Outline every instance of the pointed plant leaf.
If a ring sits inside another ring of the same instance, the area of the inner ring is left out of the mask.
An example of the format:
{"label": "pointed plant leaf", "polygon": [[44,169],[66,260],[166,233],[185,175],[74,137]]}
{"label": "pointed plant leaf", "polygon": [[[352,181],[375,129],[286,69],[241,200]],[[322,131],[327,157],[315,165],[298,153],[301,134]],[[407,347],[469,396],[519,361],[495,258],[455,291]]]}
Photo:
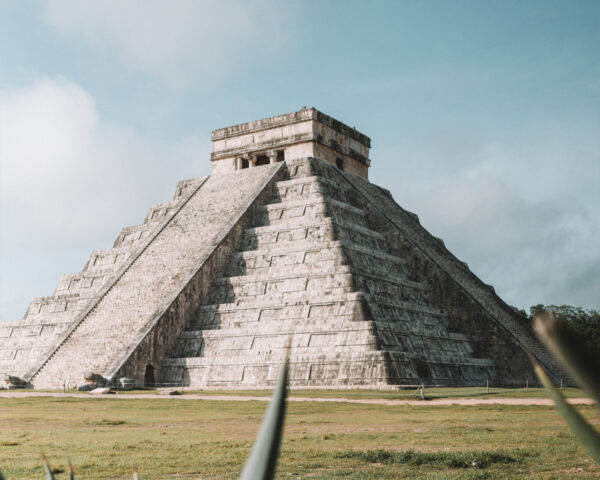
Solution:
{"label": "pointed plant leaf", "polygon": [[600,405],[600,374],[600,353],[586,344],[583,338],[574,332],[548,312],[544,312],[534,317],[534,329],[544,343],[561,362],[580,385]]}
{"label": "pointed plant leaf", "polygon": [[256,441],[239,480],[269,480],[274,478],[280,446],[285,414],[289,357],[286,357],[285,361],[280,371],[276,388],[273,395]]}
{"label": "pointed plant leaf", "polygon": [[55,480],[55,478],[53,474],[50,466],[46,457],[45,456],[43,457],[44,463],[44,468],[46,475],[46,480]]}
{"label": "pointed plant leaf", "polygon": [[5,480],[5,479],[1,472],[0,473],[0,480]]}
{"label": "pointed plant leaf", "polygon": [[68,462],[69,472],[70,480],[75,480],[74,471],[71,463],[70,461]]}
{"label": "pointed plant leaf", "polygon": [[575,436],[583,447],[592,457],[596,463],[600,465],[600,433],[594,429],[594,427],[587,423],[583,417],[570,405],[566,401],[559,391],[553,384],[548,375],[537,362],[534,361],[534,370],[540,381],[554,402],[559,412],[567,423]]}

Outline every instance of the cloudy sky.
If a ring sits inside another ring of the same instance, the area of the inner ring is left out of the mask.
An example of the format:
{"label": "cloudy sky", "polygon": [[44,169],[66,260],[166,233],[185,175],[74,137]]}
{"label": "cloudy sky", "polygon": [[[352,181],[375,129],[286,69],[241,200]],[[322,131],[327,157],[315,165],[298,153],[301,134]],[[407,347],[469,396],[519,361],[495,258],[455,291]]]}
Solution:
{"label": "cloudy sky", "polygon": [[112,1],[50,0],[46,2],[0,0],[0,322],[20,319],[32,297],[51,295],[62,273],[80,271],[92,250],[110,247],[122,226],[141,223],[150,205],[170,199],[178,180],[210,174],[210,130],[313,106],[355,127],[373,138],[371,180],[390,189],[398,203],[419,215],[423,224],[511,304],[524,308],[537,303],[571,304],[600,309],[600,1],[550,1],[330,1],[324,0]]}

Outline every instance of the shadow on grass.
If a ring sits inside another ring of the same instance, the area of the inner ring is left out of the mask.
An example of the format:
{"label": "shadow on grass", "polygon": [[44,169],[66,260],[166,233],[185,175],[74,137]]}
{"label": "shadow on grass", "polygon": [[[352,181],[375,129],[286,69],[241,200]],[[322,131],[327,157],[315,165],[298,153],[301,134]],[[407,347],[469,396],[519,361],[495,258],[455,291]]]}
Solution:
{"label": "shadow on grass", "polygon": [[411,466],[432,466],[458,469],[463,468],[472,468],[483,469],[495,464],[505,464],[518,462],[525,457],[535,455],[531,452],[484,451],[452,452],[419,452],[412,450],[403,451],[383,450],[349,450],[336,453],[336,458],[355,458],[370,463],[393,464],[403,464]]}

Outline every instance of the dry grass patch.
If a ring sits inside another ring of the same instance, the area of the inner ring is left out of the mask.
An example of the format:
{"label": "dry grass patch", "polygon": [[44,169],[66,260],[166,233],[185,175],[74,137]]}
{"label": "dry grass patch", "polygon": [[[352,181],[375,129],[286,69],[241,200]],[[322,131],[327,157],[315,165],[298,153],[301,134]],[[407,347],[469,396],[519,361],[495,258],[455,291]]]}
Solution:
{"label": "dry grass patch", "polygon": [[[600,478],[600,469],[591,462],[565,426],[553,407],[498,406],[395,406],[307,402],[289,404],[279,468],[279,478],[344,479],[406,478],[449,479],[570,478],[576,470],[578,479]],[[32,398],[0,398],[0,456],[0,468],[8,480],[42,478],[40,455],[45,452],[56,469],[65,471],[69,457],[82,479],[128,479],[134,466],[138,467],[144,479],[236,479],[250,450],[268,404],[256,401],[238,402],[186,400],[95,398]],[[600,420],[597,408],[581,406],[584,415],[598,426]],[[67,478],[65,473],[59,473],[57,479]]]}

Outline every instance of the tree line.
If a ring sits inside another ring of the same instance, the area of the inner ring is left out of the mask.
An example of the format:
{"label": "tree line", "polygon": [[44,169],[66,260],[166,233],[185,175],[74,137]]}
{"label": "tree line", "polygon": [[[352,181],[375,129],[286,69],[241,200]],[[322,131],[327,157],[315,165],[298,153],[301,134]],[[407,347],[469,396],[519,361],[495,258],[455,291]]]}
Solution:
{"label": "tree line", "polygon": [[519,310],[518,313],[526,321],[531,322],[535,315],[545,312],[551,312],[558,320],[563,322],[573,330],[581,335],[586,343],[592,347],[600,350],[600,310],[588,309],[566,305],[547,305],[539,304],[530,307],[529,315],[525,310]]}

